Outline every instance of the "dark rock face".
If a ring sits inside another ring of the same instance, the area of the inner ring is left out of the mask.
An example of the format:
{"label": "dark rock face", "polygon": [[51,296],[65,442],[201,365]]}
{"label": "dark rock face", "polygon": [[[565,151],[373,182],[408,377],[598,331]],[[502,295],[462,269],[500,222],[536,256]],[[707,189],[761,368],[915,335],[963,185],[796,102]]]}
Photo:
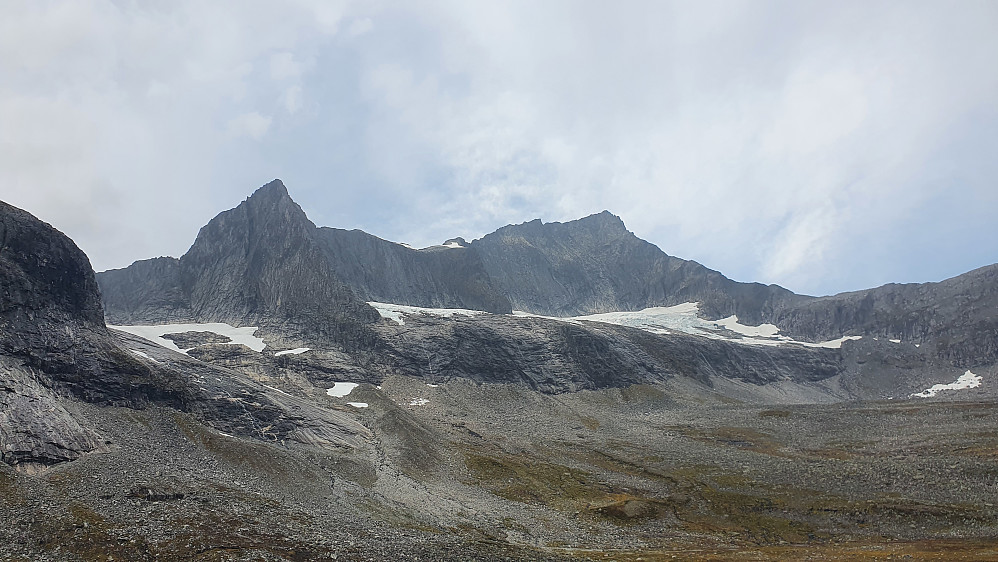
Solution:
{"label": "dark rock face", "polygon": [[[477,253],[464,247],[458,248],[440,246],[417,250],[384,240],[359,230],[345,230],[330,228],[319,228],[318,235],[330,264],[336,275],[364,300],[427,307],[462,308],[509,314],[512,310],[510,302],[493,284]],[[467,246],[463,240],[452,239],[444,244]]]}
{"label": "dark rock face", "polygon": [[538,220],[518,225],[504,227],[472,243],[471,247],[479,253],[489,275],[504,294],[510,298],[514,309],[552,316],[571,316],[613,311],[636,310],[654,306],[668,306],[689,302],[701,302],[701,313],[712,320],[735,314],[750,322],[758,322],[764,312],[785,303],[804,299],[779,286],[737,283],[695,262],[669,256],[653,245],[634,236],[617,216],[605,212],[567,223],[542,223]]}

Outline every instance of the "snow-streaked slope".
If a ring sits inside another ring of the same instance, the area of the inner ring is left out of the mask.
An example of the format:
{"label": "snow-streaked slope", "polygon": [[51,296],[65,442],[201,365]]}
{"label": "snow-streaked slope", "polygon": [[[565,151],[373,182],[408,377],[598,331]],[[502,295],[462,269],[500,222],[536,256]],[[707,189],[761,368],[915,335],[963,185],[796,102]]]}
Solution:
{"label": "snow-streaked slope", "polygon": [[982,377],[973,373],[969,369],[953,383],[943,384],[937,384],[919,393],[913,393],[909,397],[916,397],[927,398],[936,396],[941,391],[959,390],[979,387],[982,382]]}
{"label": "snow-streaked slope", "polygon": [[295,349],[279,351],[274,354],[275,358],[284,355],[293,354],[297,355],[311,350],[311,348],[305,347],[300,348],[295,348]]}
{"label": "snow-streaked slope", "polygon": [[138,336],[158,344],[169,349],[186,354],[189,349],[182,350],[172,341],[161,336],[167,334],[182,333],[191,331],[200,332],[210,332],[228,337],[231,341],[226,344],[242,344],[257,352],[262,352],[266,345],[262,339],[254,336],[259,327],[234,327],[225,323],[205,323],[203,324],[177,324],[121,326],[115,325],[108,325],[108,327]]}
{"label": "snow-streaked slope", "polygon": [[[861,336],[848,336],[824,342],[803,342],[779,334],[779,328],[771,323],[754,326],[741,324],[736,315],[718,320],[706,320],[698,317],[699,303],[685,303],[669,307],[652,307],[637,311],[612,312],[572,317],[547,317],[515,310],[512,315],[522,317],[536,317],[568,322],[600,322],[632,327],[659,334],[677,332],[752,345],[770,345],[795,344],[809,347],[840,348],[845,341],[861,339]],[[384,317],[404,326],[404,317],[411,315],[427,315],[447,318],[456,315],[480,315],[489,313],[475,310],[443,308],[430,308],[375,302],[367,302]]]}

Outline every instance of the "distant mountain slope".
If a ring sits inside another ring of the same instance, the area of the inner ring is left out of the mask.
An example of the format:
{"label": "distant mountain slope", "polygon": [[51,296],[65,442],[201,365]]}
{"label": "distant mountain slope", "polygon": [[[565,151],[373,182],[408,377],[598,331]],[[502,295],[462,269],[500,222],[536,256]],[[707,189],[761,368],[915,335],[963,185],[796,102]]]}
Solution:
{"label": "distant mountain slope", "polygon": [[509,299],[495,287],[485,270],[477,252],[455,243],[450,246],[439,246],[418,250],[385,240],[359,230],[346,230],[322,227],[317,230],[317,237],[335,274],[364,300],[430,307],[465,308],[500,313],[510,313],[512,309]]}
{"label": "distant mountain slope", "polygon": [[736,282],[695,262],[674,257],[627,231],[621,219],[605,211],[585,218],[564,223],[543,223],[539,220],[504,227],[472,243],[472,248],[480,253],[487,272],[512,302],[515,309],[544,315],[571,316],[603,312],[633,310],[656,306],[668,306],[689,302],[700,302],[702,313],[713,320],[735,314],[748,323],[760,323],[773,309],[808,299],[778,286]]}
{"label": "distant mountain slope", "polygon": [[890,284],[877,288],[812,299],[778,311],[767,320],[779,325],[782,330],[795,336],[814,340],[829,339],[847,334],[858,334],[886,339],[895,339],[924,346],[925,351],[959,366],[970,367],[994,363],[998,358],[998,264],[980,268],[956,277],[936,283],[908,284]]}
{"label": "distant mountain slope", "polygon": [[220,214],[201,230],[192,248],[181,259],[159,258],[137,262],[128,268],[98,274],[109,321],[120,323],[182,321],[297,322],[303,330],[325,330],[344,341],[362,341],[361,347],[374,345],[376,338],[365,327],[379,319],[363,300],[427,307],[463,308],[505,313],[514,309],[547,316],[572,316],[698,302],[701,316],[714,320],[736,314],[743,324],[773,323],[786,335],[802,341],[831,340],[850,335],[896,339],[925,346],[922,352],[968,367],[998,362],[998,265],[984,268],[940,283],[894,285],[820,298],[798,295],[779,286],[736,282],[696,262],[673,257],[628,231],[621,220],[607,211],[566,223],[533,221],[501,228],[476,241],[415,250],[357,230],[314,227],[278,179],[264,186],[236,208]]}

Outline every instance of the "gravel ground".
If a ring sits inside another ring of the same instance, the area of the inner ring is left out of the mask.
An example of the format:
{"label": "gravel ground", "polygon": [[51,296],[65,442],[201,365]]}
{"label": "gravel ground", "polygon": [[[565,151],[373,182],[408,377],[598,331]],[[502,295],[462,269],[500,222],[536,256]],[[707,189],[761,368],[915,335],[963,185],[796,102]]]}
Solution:
{"label": "gravel ground", "polygon": [[[380,389],[364,383],[344,398],[314,397],[326,407],[348,412],[371,430],[374,436],[357,449],[324,449],[230,437],[173,410],[108,408],[73,403],[78,415],[95,425],[111,450],[27,476],[0,465],[0,558],[15,560],[501,560],[729,558],[764,559],[842,559],[898,555],[930,560],[944,552],[952,559],[998,558],[998,406],[992,402],[915,401],[769,407],[745,404],[680,383],[546,396],[518,386],[453,381],[432,387],[414,378],[388,378]],[[348,407],[347,401],[369,403],[369,408]]]}

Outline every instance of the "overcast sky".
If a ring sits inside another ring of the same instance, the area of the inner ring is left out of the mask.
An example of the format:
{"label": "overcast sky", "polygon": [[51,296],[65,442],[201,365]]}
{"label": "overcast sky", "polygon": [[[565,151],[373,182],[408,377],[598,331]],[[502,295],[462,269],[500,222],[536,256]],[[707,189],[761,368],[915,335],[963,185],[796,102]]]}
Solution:
{"label": "overcast sky", "polygon": [[780,284],[801,293],[826,294],[888,283],[938,280],[998,261],[998,2],[842,2],[491,1],[415,2],[248,1],[0,1],[0,199],[24,208],[68,234],[87,252],[96,270],[122,267],[140,258],[183,255],[204,223],[273,178],[281,178],[314,222],[325,227],[358,228],[387,239],[424,247],[458,235],[472,240],[508,223],[566,221],[608,209],[621,217],[631,231],[673,255],[698,261],[737,280]]}

